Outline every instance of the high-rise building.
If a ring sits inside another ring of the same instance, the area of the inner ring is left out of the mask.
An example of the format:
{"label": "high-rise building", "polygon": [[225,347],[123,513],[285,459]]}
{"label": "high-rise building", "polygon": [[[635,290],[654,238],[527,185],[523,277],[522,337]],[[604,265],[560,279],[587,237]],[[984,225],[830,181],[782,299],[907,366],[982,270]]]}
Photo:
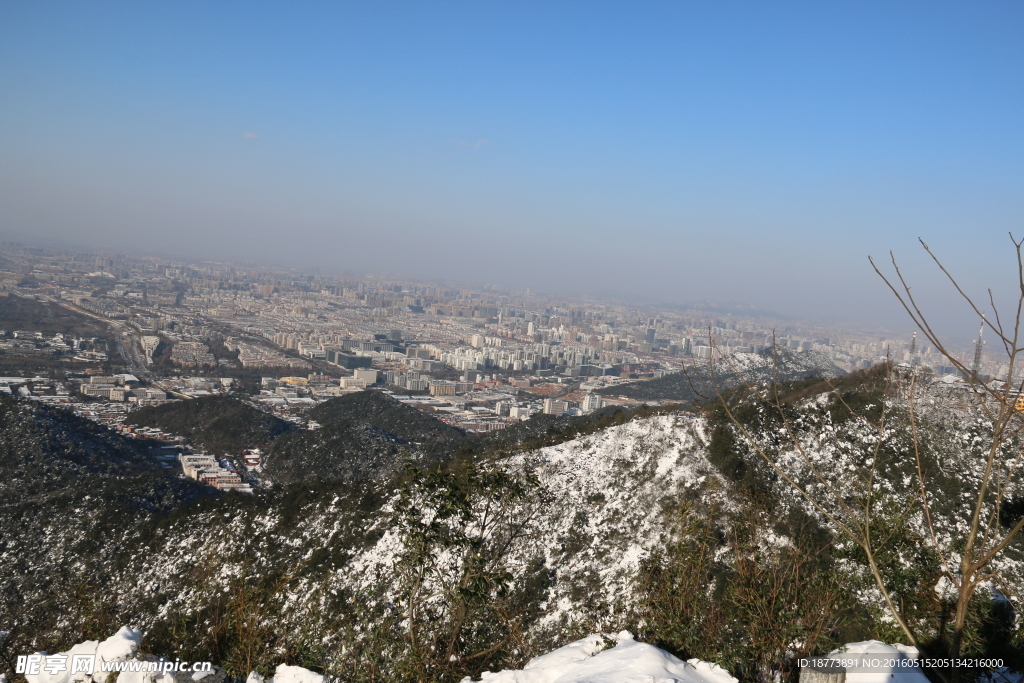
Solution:
{"label": "high-rise building", "polygon": [[372,360],[369,356],[359,356],[346,354],[341,351],[332,351],[327,352],[327,361],[334,364],[347,369],[364,368],[370,367]]}
{"label": "high-rise building", "polygon": [[377,370],[366,368],[353,369],[353,378],[364,380],[366,386],[374,385],[377,381]]}
{"label": "high-rise building", "polygon": [[568,408],[568,404],[564,401],[549,398],[544,400],[543,409],[543,413],[551,415],[561,415],[565,413]]}

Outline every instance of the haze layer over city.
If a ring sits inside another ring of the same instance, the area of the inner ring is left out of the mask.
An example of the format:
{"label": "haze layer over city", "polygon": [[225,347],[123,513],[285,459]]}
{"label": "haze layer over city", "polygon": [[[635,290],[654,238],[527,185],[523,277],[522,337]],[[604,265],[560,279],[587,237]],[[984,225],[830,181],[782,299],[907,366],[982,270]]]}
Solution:
{"label": "haze layer over city", "polygon": [[[1021,6],[1015,3],[778,4],[451,3],[307,4],[291,9],[270,3],[145,5],[114,3],[69,6],[11,2],[0,8],[0,235],[34,243],[195,260],[207,259],[441,280],[579,295],[607,295],[653,303],[736,302],[783,316],[908,329],[904,317],[865,260],[895,251],[921,294],[946,292],[915,241],[922,236],[974,292],[1014,288],[1006,234],[1020,225],[1024,153]],[[968,345],[977,330],[974,317],[940,305],[946,333]]]}

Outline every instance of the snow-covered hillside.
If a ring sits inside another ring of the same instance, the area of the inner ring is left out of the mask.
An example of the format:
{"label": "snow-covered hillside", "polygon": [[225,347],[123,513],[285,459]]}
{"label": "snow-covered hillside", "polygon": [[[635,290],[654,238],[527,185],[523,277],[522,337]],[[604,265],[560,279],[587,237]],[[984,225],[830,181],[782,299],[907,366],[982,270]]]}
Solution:
{"label": "snow-covered hillside", "polygon": [[718,478],[718,473],[705,458],[699,433],[702,422],[685,413],[637,420],[559,445],[512,457],[505,463],[509,467],[534,470],[551,500],[537,523],[539,532],[535,548],[526,547],[525,552],[540,552],[549,567],[557,567],[559,579],[549,594],[545,620],[574,619],[580,615],[571,595],[580,586],[589,586],[591,604],[607,606],[609,617],[616,613],[616,604],[629,599],[640,562],[654,548],[666,542],[665,510],[680,500],[687,490],[696,490],[710,478]]}
{"label": "snow-covered hillside", "polygon": [[[880,635],[897,638],[871,578],[851,544],[829,534],[839,501],[814,506],[761,460],[722,411],[641,416],[545,448],[468,458],[389,482],[319,482],[201,501],[166,514],[123,505],[113,514],[86,491],[66,506],[70,517],[45,521],[47,547],[34,547],[29,568],[8,544],[2,557],[18,571],[3,577],[3,620],[18,647],[54,648],[79,640],[84,623],[129,622],[162,647],[261,666],[267,676],[277,663],[305,663],[354,680],[369,680],[392,667],[452,680],[484,670],[521,667],[533,657],[591,633],[626,630],[674,652],[727,664],[734,672],[791,668],[794,653],[826,651],[837,643]],[[814,471],[831,480],[847,504],[854,501],[879,438],[885,443],[870,488],[890,541],[879,555],[885,578],[923,628],[946,604],[934,589],[940,578],[917,508],[913,460],[897,420],[904,405],[894,398],[893,420],[879,437],[824,394],[796,396],[790,433],[761,406],[747,406],[738,413],[755,442],[798,483],[825,496]],[[964,453],[984,439],[981,429],[953,398],[938,394],[923,397],[917,427],[929,433],[929,472],[943,472],[954,498],[935,508],[938,538],[952,544],[977,467]],[[1006,574],[999,595],[1019,590],[1019,547],[1012,546],[994,567]],[[20,604],[46,604],[52,609],[45,642],[34,636]],[[866,414],[878,407],[873,385],[850,399]],[[99,540],[90,536],[91,523],[73,523],[100,514],[110,517]],[[61,576],[60,587],[36,577]]]}
{"label": "snow-covered hillside", "polygon": [[[531,533],[510,551],[510,563],[523,569],[539,559],[558,576],[545,600],[545,623],[579,617],[579,603],[568,594],[586,592],[588,604],[607,612],[628,592],[630,579],[649,549],[664,541],[663,510],[684,492],[717,475],[702,453],[696,430],[701,422],[686,412],[627,422],[553,447],[514,455],[496,465],[508,471],[536,475],[544,504],[531,511]],[[382,496],[381,514],[368,517],[352,514],[352,492],[344,490],[329,498],[313,498],[289,515],[282,514],[279,505],[191,515],[158,532],[160,538],[177,539],[190,552],[169,555],[156,562],[149,552],[135,553],[119,578],[133,587],[126,599],[148,602],[153,592],[161,594],[161,614],[196,608],[247,574],[268,572],[284,563],[296,563],[300,575],[321,559],[323,548],[337,548],[339,537],[354,542],[339,550],[342,557],[329,575],[297,579],[286,604],[297,613],[327,607],[326,596],[388,583],[396,556],[402,552],[400,533],[393,521],[395,493],[371,488],[372,496]],[[205,575],[202,586],[179,591],[175,588],[188,584],[199,570]]]}
{"label": "snow-covered hillside", "polygon": [[[689,490],[719,476],[704,455],[698,432],[702,423],[688,414],[681,413],[636,420],[558,445],[516,455],[497,464],[509,471],[534,474],[542,487],[535,509],[524,511],[530,518],[531,532],[509,548],[507,562],[514,572],[524,573],[539,560],[550,570],[550,585],[542,600],[543,616],[536,627],[580,623],[611,628],[629,600],[639,565],[652,548],[666,542],[665,511]],[[337,575],[342,583],[368,586],[396,580],[392,570],[402,549],[401,532],[386,518],[377,523],[385,529],[377,544],[354,557]],[[456,572],[457,558],[445,557]]]}

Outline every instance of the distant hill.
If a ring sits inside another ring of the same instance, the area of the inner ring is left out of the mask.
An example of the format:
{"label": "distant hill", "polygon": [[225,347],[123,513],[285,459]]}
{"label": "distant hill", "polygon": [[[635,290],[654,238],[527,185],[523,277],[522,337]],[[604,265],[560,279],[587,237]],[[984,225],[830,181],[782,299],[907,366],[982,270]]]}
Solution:
{"label": "distant hill", "polygon": [[420,465],[506,453],[522,448],[532,449],[564,442],[584,434],[643,415],[654,415],[656,410],[610,407],[585,416],[567,417],[541,414],[494,432],[465,434],[383,393],[366,391],[326,402],[310,411],[309,416],[323,425],[320,429],[289,434],[276,441],[265,465],[265,473],[276,482],[285,484],[339,479],[351,482],[366,480],[383,480],[399,471],[408,457]]}
{"label": "distant hill", "polygon": [[464,435],[461,431],[444,423],[418,409],[403,403],[381,391],[370,390],[331,399],[310,410],[307,414],[309,418],[325,426],[344,421],[369,424],[406,442],[421,443],[436,441],[449,441],[461,439]]}
{"label": "distant hill", "polygon": [[[694,401],[714,394],[715,388],[727,389],[746,381],[759,383],[771,381],[775,370],[775,362],[771,354],[739,353],[731,355],[727,361],[719,361],[715,363],[713,376],[707,364],[693,366],[682,372],[647,381],[643,381],[601,389],[598,393],[606,395],[615,395],[640,400]],[[820,377],[833,378],[845,374],[826,354],[816,351],[795,352],[787,349],[779,349],[777,356],[778,363],[777,374],[778,381],[782,382]]]}
{"label": "distant hill", "polygon": [[170,433],[185,436],[192,443],[218,454],[235,453],[243,449],[254,448],[268,449],[275,439],[296,429],[293,424],[262,411],[237,399],[229,397],[213,396],[141,408],[129,414],[128,423],[157,428]]}
{"label": "distant hill", "polygon": [[306,416],[323,426],[318,429],[299,432],[283,437],[276,442],[266,462],[265,473],[278,483],[339,479],[350,481],[384,478],[396,472],[407,456],[419,461],[431,461],[451,453],[450,445],[465,439],[462,432],[421,411],[378,391],[363,391],[351,395],[331,399],[310,410]]}
{"label": "distant hill", "polygon": [[370,424],[347,421],[337,421],[315,430],[297,432],[283,437],[276,442],[265,464],[265,473],[276,482],[285,484],[299,482],[339,480],[352,481],[384,478],[398,471],[405,457],[412,452],[403,440]]}
{"label": "distant hill", "polygon": [[501,430],[468,435],[466,439],[457,444],[459,457],[499,455],[520,450],[530,450],[556,445],[599,430],[635,419],[679,411],[679,406],[669,405],[660,407],[638,406],[631,407],[609,406],[585,415],[569,416],[537,414],[526,420],[514,423]]}
{"label": "distant hill", "polygon": [[0,505],[11,507],[27,501],[38,501],[83,494],[115,481],[122,485],[135,480],[154,483],[158,488],[171,481],[138,443],[66,410],[0,396]]}

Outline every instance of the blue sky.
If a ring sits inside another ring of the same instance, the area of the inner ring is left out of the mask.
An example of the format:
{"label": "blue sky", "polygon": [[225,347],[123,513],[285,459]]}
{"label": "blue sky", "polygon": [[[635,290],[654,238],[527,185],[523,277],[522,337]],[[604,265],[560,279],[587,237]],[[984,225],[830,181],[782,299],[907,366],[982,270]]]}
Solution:
{"label": "blue sky", "polygon": [[746,301],[790,315],[867,321],[899,319],[865,258],[895,249],[925,291],[934,285],[914,242],[924,236],[974,288],[1013,286],[1007,231],[1024,232],[1024,2],[796,2],[68,3],[0,1],[0,235],[161,253],[272,261],[583,292],[613,292],[674,302],[714,298]]}

